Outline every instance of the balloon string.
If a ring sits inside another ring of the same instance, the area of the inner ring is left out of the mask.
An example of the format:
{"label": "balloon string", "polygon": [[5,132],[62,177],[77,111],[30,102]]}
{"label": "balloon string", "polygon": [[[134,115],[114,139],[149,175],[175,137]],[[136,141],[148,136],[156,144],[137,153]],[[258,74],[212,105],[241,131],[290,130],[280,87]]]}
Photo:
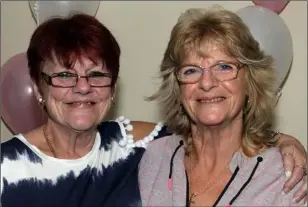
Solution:
{"label": "balloon string", "polygon": [[35,16],[37,21],[37,25],[41,24],[40,23],[38,11],[39,9],[39,2],[37,1],[35,1],[34,5],[33,3],[33,8]]}
{"label": "balloon string", "polygon": [[276,100],[275,107],[277,105],[282,94],[281,89],[282,88],[278,88],[278,89],[275,94],[276,96]]}

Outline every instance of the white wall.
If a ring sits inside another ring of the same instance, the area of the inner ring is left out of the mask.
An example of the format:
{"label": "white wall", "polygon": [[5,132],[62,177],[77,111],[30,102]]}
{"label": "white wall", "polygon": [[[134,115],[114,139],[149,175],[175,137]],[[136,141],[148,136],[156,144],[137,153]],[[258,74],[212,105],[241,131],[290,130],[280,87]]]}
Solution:
{"label": "white wall", "polygon": [[[254,5],[251,1],[154,1],[148,2],[144,1],[124,2],[118,1],[102,2],[96,17],[112,31],[117,38],[121,46],[122,50],[119,95],[117,101],[117,110],[113,116],[124,115],[133,120],[159,121],[158,110],[156,103],[149,103],[144,101],[143,97],[148,95],[155,91],[158,81],[154,79],[157,74],[160,61],[168,40],[170,31],[180,13],[191,7],[207,7],[217,3],[228,9],[235,11],[249,5]],[[292,135],[300,139],[305,146],[307,145],[307,25],[307,2],[303,1],[291,1],[287,7],[280,15],[284,19],[290,30],[293,38],[294,52],[294,60],[290,75],[283,89],[283,94],[277,107],[277,113],[279,118],[277,129],[281,131]],[[30,37],[36,26],[31,14],[27,1],[3,1],[1,7],[1,65],[12,56],[20,52],[26,51]],[[12,135],[2,123],[1,126],[1,139],[8,139]]]}

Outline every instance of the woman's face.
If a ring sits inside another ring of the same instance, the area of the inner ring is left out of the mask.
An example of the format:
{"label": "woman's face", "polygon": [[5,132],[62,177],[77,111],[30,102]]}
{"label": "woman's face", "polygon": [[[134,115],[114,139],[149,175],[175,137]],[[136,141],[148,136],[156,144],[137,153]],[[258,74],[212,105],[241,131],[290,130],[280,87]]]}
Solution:
{"label": "woman's face", "polygon": [[[50,119],[58,124],[76,131],[86,131],[95,127],[101,122],[108,111],[112,102],[113,90],[111,87],[91,87],[86,78],[79,78],[76,86],[68,88],[55,87],[48,85],[44,81],[42,96],[45,101],[45,105]],[[43,69],[43,72],[49,75],[62,72],[70,72],[81,76],[85,76],[97,72],[108,73],[106,66],[101,61],[98,65],[87,59],[82,59],[82,62],[77,61],[73,69],[67,69],[55,63],[51,62],[46,63]]]}
{"label": "woman's face", "polygon": [[[244,85],[245,81],[244,76],[245,71],[243,69],[238,71],[237,75],[234,79],[225,81],[218,81],[213,74],[212,70],[204,70],[198,82],[187,84],[181,84],[180,88],[182,103],[186,111],[194,123],[209,126],[215,126],[230,122],[237,118],[242,118],[244,101],[245,101],[245,89]],[[214,45],[207,45],[207,52],[205,58],[192,53],[183,64],[186,65],[196,65],[206,69],[214,65],[219,62],[229,62],[236,63],[236,61],[225,54],[222,49]]]}

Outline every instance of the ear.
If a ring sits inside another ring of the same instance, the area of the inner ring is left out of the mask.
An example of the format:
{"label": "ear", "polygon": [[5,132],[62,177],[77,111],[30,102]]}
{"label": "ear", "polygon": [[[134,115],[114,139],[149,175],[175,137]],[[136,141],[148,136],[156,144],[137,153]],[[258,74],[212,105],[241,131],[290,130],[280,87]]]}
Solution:
{"label": "ear", "polygon": [[39,100],[39,98],[42,98],[42,94],[40,94],[40,93],[36,84],[36,82],[35,84],[32,80],[32,86],[34,94],[37,100]]}
{"label": "ear", "polygon": [[115,99],[117,87],[117,83],[115,83],[115,84],[111,91],[111,97],[114,97]]}

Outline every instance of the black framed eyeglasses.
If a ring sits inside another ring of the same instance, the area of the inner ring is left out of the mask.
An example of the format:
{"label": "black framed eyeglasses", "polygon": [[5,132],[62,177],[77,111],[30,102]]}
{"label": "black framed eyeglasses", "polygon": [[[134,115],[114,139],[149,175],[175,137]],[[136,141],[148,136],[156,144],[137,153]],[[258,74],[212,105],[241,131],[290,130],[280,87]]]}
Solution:
{"label": "black framed eyeglasses", "polygon": [[176,75],[179,82],[184,83],[195,83],[199,81],[202,77],[203,74],[205,70],[209,70],[218,82],[219,81],[226,81],[234,79],[237,77],[239,69],[240,69],[245,66],[244,65],[236,63],[224,62],[219,62],[207,68],[205,68],[201,66],[193,65],[186,65],[182,66],[176,71]]}
{"label": "black framed eyeglasses", "polygon": [[67,88],[74,87],[77,85],[79,79],[81,78],[85,78],[90,86],[93,87],[107,87],[111,86],[112,80],[112,75],[109,73],[104,73],[96,71],[89,73],[89,75],[83,76],[81,76],[73,73],[67,72],[54,73],[50,75],[46,74],[48,73],[41,72],[42,77],[46,82],[47,84],[52,86],[55,87]]}

